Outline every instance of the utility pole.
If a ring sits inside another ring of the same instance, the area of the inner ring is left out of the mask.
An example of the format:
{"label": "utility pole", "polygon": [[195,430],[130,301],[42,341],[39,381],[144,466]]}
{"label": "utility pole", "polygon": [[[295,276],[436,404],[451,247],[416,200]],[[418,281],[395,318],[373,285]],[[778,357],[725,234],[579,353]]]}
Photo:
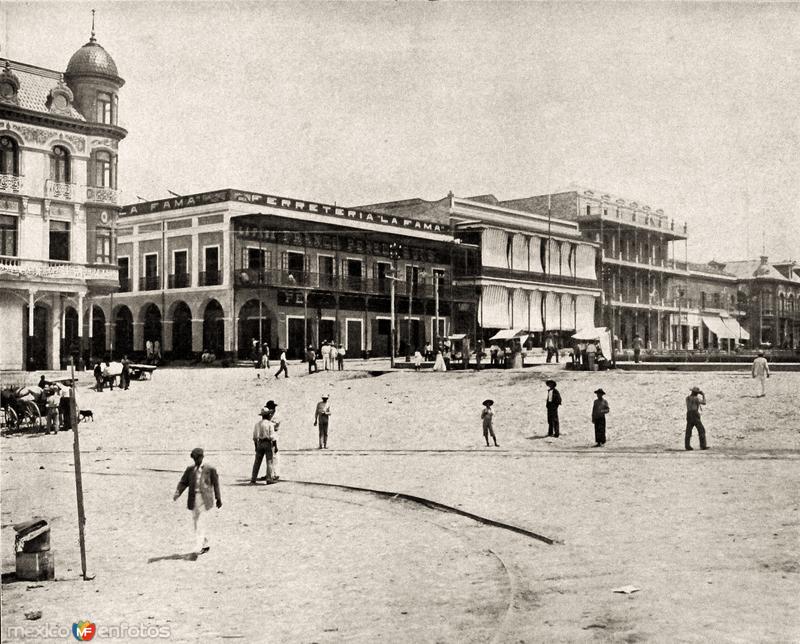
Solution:
{"label": "utility pole", "polygon": [[390,252],[390,256],[392,260],[392,275],[385,276],[390,282],[390,342],[391,346],[390,353],[390,365],[393,369],[395,360],[395,339],[396,333],[395,322],[395,282],[399,279],[397,276],[397,259],[402,248],[400,244],[394,242],[389,246]]}
{"label": "utility pole", "polygon": [[87,577],[87,571],[86,554],[84,529],[85,519],[84,501],[83,497],[81,464],[79,442],[78,419],[78,410],[76,396],[76,390],[74,370],[74,358],[70,356],[71,386],[70,411],[70,416],[74,439],[73,445],[78,517],[79,540],[82,575],[84,581],[90,580],[94,577]]}
{"label": "utility pole", "polygon": [[434,281],[435,306],[434,327],[434,347],[438,346],[439,330],[439,275],[434,271],[433,275]]}

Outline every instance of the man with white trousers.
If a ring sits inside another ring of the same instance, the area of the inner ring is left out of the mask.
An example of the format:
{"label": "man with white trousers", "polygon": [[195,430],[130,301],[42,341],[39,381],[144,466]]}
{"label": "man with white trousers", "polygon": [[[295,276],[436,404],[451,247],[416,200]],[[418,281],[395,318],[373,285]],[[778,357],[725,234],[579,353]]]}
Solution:
{"label": "man with white trousers", "polygon": [[766,379],[770,377],[770,373],[767,360],[765,359],[763,350],[759,352],[752,365],[752,378],[757,378],[760,386],[760,393],[758,397],[764,397],[766,394]]}

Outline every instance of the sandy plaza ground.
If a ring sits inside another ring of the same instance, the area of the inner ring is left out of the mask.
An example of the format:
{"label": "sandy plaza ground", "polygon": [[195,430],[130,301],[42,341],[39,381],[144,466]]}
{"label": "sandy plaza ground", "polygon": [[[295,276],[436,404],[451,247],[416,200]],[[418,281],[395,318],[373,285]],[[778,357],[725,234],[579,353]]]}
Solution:
{"label": "sandy plaza ground", "polygon": [[[800,372],[775,372],[762,399],[747,372],[568,372],[544,365],[524,370],[440,373],[407,371],[371,376],[366,367],[308,375],[302,365],[292,365],[289,380],[257,379],[252,368],[159,369],[150,382],[133,382],[129,391],[90,392],[86,373],[79,390],[79,408],[93,410],[95,421],[80,424],[90,582],[81,581],[71,433],[2,437],[2,640],[21,641],[9,635],[11,627],[68,626],[83,619],[102,625],[166,627],[171,641],[316,642],[560,642],[583,641],[728,642],[800,642]],[[194,446],[202,446],[220,475],[223,507],[211,513],[211,552],[192,559],[192,528],[184,497],[173,503],[172,494]],[[37,515],[51,520],[56,582],[9,581],[7,573],[14,571],[14,524]],[[259,408],[270,398],[279,403],[280,484],[248,486],[253,451],[251,433]],[[703,415],[711,450],[683,451],[684,398],[695,383],[708,394]],[[372,489],[421,497],[547,537],[553,543],[399,498],[317,483]],[[590,415],[594,388],[604,387],[611,407],[606,448],[595,450]],[[555,377],[563,397],[560,439],[547,438],[544,379]],[[313,407],[328,392],[333,412],[328,450],[318,451]],[[481,400],[494,398],[499,447],[485,448],[480,425]],[[41,620],[26,621],[25,612],[42,610]],[[631,594],[611,592],[628,584],[640,590]]]}

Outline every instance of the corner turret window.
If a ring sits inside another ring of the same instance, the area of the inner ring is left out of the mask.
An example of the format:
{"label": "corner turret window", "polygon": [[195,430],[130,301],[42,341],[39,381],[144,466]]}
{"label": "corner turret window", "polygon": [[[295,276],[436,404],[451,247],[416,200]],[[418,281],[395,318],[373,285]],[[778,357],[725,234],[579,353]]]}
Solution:
{"label": "corner turret window", "polygon": [[108,152],[103,151],[99,151],[94,154],[94,187],[98,187],[116,189],[116,157]]}
{"label": "corner turret window", "polygon": [[114,121],[113,99],[112,94],[101,92],[97,96],[97,122],[105,124],[115,124]]}
{"label": "corner turret window", "polygon": [[19,148],[17,142],[9,136],[2,136],[0,139],[0,174],[19,175]]}
{"label": "corner turret window", "polygon": [[51,154],[50,175],[51,180],[60,183],[71,183],[71,160],[69,151],[65,148],[61,146],[55,146]]}

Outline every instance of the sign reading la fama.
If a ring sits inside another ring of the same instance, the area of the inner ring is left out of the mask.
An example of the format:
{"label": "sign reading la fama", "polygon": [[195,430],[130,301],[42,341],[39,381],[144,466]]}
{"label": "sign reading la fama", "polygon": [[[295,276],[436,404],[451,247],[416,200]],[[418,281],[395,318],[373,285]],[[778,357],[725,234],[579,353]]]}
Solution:
{"label": "sign reading la fama", "polygon": [[331,205],[270,195],[228,189],[224,190],[170,198],[165,200],[146,202],[125,206],[122,210],[122,216],[148,214],[229,201],[235,201],[268,206],[293,211],[325,215],[337,218],[385,225],[400,228],[407,228],[442,233],[448,232],[448,226],[438,223],[380,214],[357,209],[352,209]]}

